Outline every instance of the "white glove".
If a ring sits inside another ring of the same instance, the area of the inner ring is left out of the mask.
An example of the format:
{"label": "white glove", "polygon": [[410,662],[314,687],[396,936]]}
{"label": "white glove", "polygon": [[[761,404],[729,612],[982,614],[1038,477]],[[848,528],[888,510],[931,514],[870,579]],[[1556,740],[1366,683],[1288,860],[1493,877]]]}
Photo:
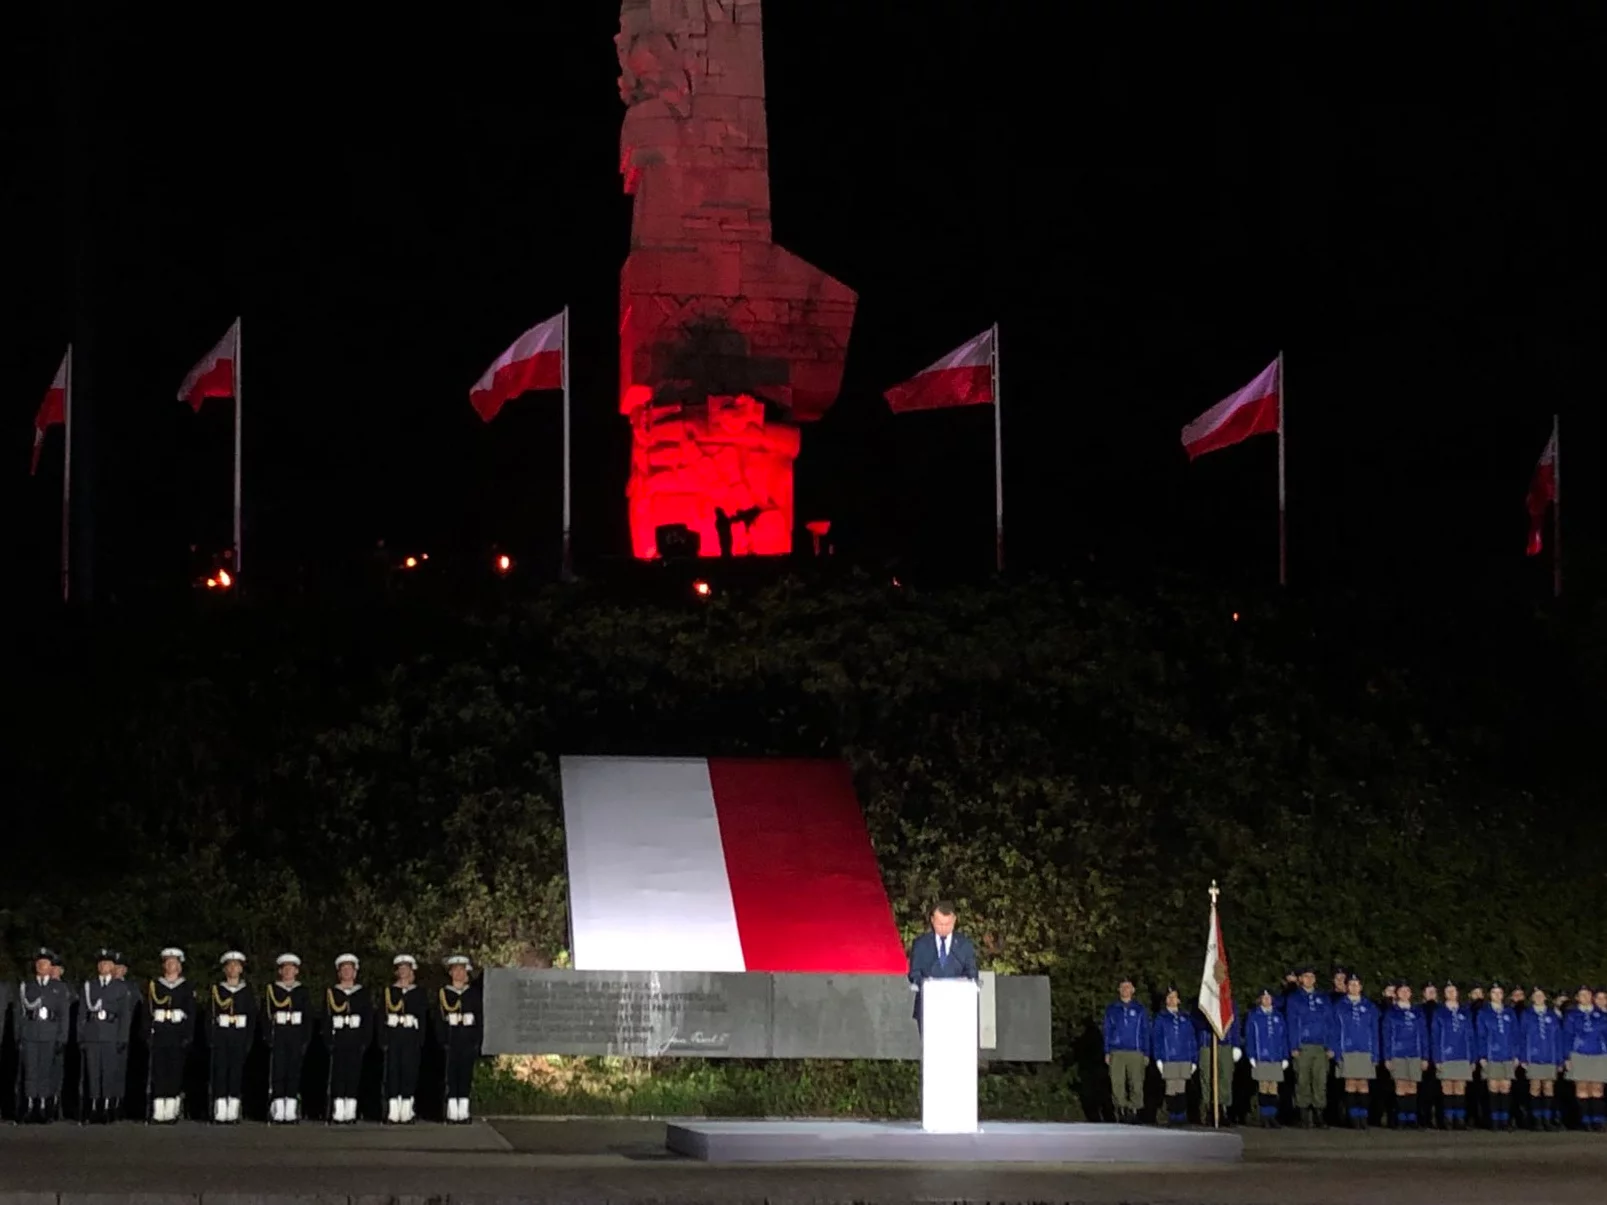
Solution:
{"label": "white glove", "polygon": [[1258,1064],[1257,1060],[1251,1059],[1250,1064],[1252,1071],[1254,1071]]}
{"label": "white glove", "polygon": [[294,1011],[289,1014],[290,1024],[300,1026],[303,1022],[303,1013],[299,1011]]}
{"label": "white glove", "polygon": [[347,1023],[347,1028],[359,1028],[363,1018],[359,1015],[355,1015],[348,1018]]}
{"label": "white glove", "polygon": [[175,1023],[182,1023],[185,1019],[185,1014],[183,1010],[179,1009],[170,1010],[170,1020]]}
{"label": "white glove", "polygon": [[1194,1074],[1198,1069],[1197,1064],[1190,1063],[1190,1074]]}
{"label": "white glove", "polygon": [[1156,1066],[1158,1073],[1164,1076],[1164,1070],[1165,1066],[1164,1062],[1157,1061]]}
{"label": "white glove", "polygon": [[39,1020],[48,1020],[51,1014],[48,1007],[41,1005],[36,1009],[36,1015]]}
{"label": "white glove", "polygon": [[387,1023],[388,1027],[398,1027],[401,1023],[398,1014],[387,1014]]}
{"label": "white glove", "polygon": [[1243,1054],[1242,1048],[1235,1047],[1233,1051],[1233,1060],[1235,1064],[1241,1061]]}
{"label": "white glove", "polygon": [[1289,1060],[1283,1060],[1281,1065],[1282,1069],[1287,1070],[1289,1066]]}
{"label": "white glove", "polygon": [[289,1024],[291,1014],[285,1011],[276,1011],[274,1014],[274,1023],[281,1025]]}
{"label": "white glove", "polygon": [[475,1022],[475,1014],[471,1013],[466,1013],[461,1015],[463,1016],[463,1024],[472,1026]]}

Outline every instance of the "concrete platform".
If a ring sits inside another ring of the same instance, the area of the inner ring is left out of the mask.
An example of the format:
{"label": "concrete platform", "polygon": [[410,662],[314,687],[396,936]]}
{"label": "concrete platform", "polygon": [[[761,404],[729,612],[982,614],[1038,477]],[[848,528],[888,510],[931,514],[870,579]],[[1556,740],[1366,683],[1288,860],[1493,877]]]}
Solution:
{"label": "concrete platform", "polygon": [[1243,1157],[1243,1141],[1237,1134],[1210,1130],[1188,1131],[1087,1123],[988,1122],[973,1134],[935,1134],[924,1131],[917,1122],[814,1120],[727,1120],[669,1122],[666,1127],[666,1148],[673,1153],[711,1163],[808,1163],[849,1161],[873,1163],[954,1163],[1111,1164],[1174,1165],[1236,1163]]}

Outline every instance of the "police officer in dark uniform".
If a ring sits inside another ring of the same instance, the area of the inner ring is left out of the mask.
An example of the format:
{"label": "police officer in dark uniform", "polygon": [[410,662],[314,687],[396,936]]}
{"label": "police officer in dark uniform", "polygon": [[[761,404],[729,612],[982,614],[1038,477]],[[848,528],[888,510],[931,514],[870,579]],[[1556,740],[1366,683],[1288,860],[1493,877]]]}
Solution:
{"label": "police officer in dark uniform", "polygon": [[385,1121],[390,1124],[411,1124],[415,1119],[415,1103],[428,1011],[428,999],[416,983],[417,960],[410,954],[399,954],[394,959],[395,982],[382,993],[382,1011],[377,1030],[377,1040],[384,1054],[383,1089],[386,1110]]}
{"label": "police officer in dark uniform", "polygon": [[293,953],[281,953],[276,960],[278,981],[266,987],[262,1017],[263,1037],[269,1047],[269,1119],[272,1124],[296,1123],[300,1118],[300,1099],[303,1066],[313,1027],[313,1019],[308,990],[299,980],[300,957]]}
{"label": "police officer in dark uniform", "polygon": [[80,998],[76,1002],[78,1013],[77,1037],[81,1064],[80,1123],[109,1124],[119,1118],[126,1089],[128,1054],[136,1000],[128,984],[114,975],[119,956],[111,949],[102,949],[97,953],[96,976],[83,982]]}
{"label": "police officer in dark uniform", "polygon": [[446,1121],[453,1124],[467,1124],[470,1120],[470,1098],[476,1062],[481,1055],[483,1027],[481,982],[471,979],[472,969],[471,961],[466,955],[454,954],[445,960],[450,982],[438,992],[434,1017],[437,1041],[445,1054],[444,1085]]}
{"label": "police officer in dark uniform", "polygon": [[72,1000],[71,992],[52,972],[52,968],[61,964],[49,948],[40,948],[34,957],[34,975],[19,984],[15,1023],[19,1069],[18,1120],[41,1124],[54,1120],[59,1108],[65,1050],[69,1035],[69,1017]]}

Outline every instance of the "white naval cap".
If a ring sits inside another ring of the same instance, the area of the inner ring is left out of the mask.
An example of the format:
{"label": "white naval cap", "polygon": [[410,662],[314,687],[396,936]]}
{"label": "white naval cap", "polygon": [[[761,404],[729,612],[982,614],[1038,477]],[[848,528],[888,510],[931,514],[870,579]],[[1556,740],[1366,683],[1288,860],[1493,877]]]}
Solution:
{"label": "white naval cap", "polygon": [[243,964],[247,961],[246,954],[237,950],[232,950],[225,952],[219,959],[220,966],[232,961],[236,961]]}
{"label": "white naval cap", "polygon": [[397,954],[393,960],[393,966],[398,966],[407,965],[417,969],[417,961],[415,957],[409,954]]}
{"label": "white naval cap", "polygon": [[293,953],[281,953],[276,960],[276,966],[282,966],[287,964],[291,964],[299,967],[303,964],[299,956]]}
{"label": "white naval cap", "polygon": [[454,954],[444,959],[443,965],[448,968],[456,966],[472,967],[472,963],[468,956],[460,954]]}
{"label": "white naval cap", "polygon": [[160,954],[160,958],[164,959],[173,958],[179,960],[182,964],[185,960],[185,955],[183,949],[176,947],[165,947]]}
{"label": "white naval cap", "polygon": [[356,955],[351,953],[345,953],[338,956],[335,960],[335,965],[337,969],[344,963],[350,963],[355,966],[360,966],[360,961]]}

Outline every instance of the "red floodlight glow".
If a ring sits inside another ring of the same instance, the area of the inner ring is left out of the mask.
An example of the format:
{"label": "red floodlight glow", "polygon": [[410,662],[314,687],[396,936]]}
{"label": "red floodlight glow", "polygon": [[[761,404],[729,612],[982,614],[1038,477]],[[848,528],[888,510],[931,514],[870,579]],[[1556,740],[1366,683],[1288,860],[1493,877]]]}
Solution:
{"label": "red floodlight glow", "polygon": [[712,594],[712,588],[709,582],[702,579],[698,579],[692,583],[692,590],[694,594],[700,598],[709,598]]}
{"label": "red floodlight glow", "polygon": [[494,561],[495,570],[500,574],[505,575],[511,571],[513,562],[510,556],[506,554],[499,554]]}
{"label": "red floodlight glow", "polygon": [[222,588],[227,589],[231,587],[233,583],[232,576],[225,570],[220,569],[217,575],[216,580],[217,585]]}

